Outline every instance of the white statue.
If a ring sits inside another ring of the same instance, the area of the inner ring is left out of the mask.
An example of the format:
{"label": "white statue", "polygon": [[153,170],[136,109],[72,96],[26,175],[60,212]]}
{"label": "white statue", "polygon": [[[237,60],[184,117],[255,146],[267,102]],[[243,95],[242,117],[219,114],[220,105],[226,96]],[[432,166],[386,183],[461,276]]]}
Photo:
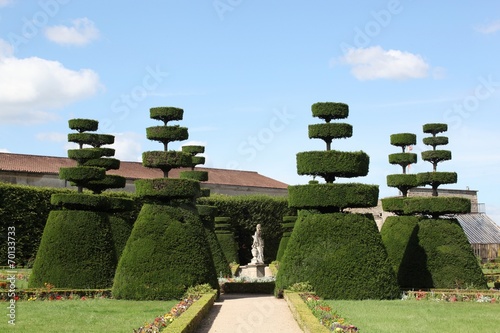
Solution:
{"label": "white statue", "polygon": [[261,236],[261,225],[257,223],[255,234],[251,237],[253,237],[252,252],[253,257],[251,261],[252,264],[264,264],[264,242]]}

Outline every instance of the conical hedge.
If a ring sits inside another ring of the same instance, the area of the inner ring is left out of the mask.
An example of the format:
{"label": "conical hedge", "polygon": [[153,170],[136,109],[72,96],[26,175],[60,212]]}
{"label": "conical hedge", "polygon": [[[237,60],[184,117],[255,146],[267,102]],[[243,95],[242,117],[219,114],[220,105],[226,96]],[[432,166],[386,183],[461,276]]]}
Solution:
{"label": "conical hedge", "polygon": [[285,216],[284,215],[282,224],[281,224],[283,232],[282,237],[280,241],[278,250],[276,258],[277,261],[281,261],[282,258],[293,230],[297,216]]}
{"label": "conical hedge", "polygon": [[[433,164],[433,172],[416,174],[416,184],[421,185],[431,185],[433,197],[409,197],[403,196],[382,199],[383,209],[399,215],[387,218],[381,230],[381,234],[394,270],[398,278],[399,285],[403,288],[421,289],[426,288],[460,288],[470,286],[478,288],[486,288],[486,282],[465,234],[457,220],[453,218],[455,214],[470,213],[470,199],[455,197],[438,197],[438,187],[442,184],[448,184],[457,182],[457,174],[453,172],[437,172],[438,163],[451,159],[451,152],[447,150],[436,150],[437,145],[444,145],[448,144],[448,138],[436,135],[447,130],[447,124],[433,123],[423,125],[423,131],[433,135],[423,139],[424,144],[432,146],[432,150],[422,152],[422,159]],[[390,179],[388,175],[388,185]]]}
{"label": "conical hedge", "polygon": [[234,231],[232,226],[230,222],[231,219],[229,217],[225,217],[217,216],[215,219],[215,233],[224,254],[229,264],[234,262],[239,263],[238,247],[238,243],[236,241]]}
{"label": "conical hedge", "polygon": [[[76,167],[61,168],[59,176],[77,187],[78,191],[74,193],[61,193],[52,195],[51,202],[58,210],[52,210],[48,217],[34,264],[29,287],[42,287],[47,282],[58,288],[110,288],[118,258],[121,252],[120,234],[127,233],[125,222],[117,216],[111,217],[110,213],[130,209],[133,202],[129,199],[97,195],[109,188],[125,187],[125,178],[106,175],[106,170],[119,169],[120,161],[109,157],[114,156],[114,149],[101,147],[114,143],[114,136],[105,134],[89,133],[98,130],[98,121],[90,119],[70,119],[69,128],[78,132],[68,134],[68,141],[79,144],[79,149],[68,149],[68,157],[78,162]],[[83,189],[92,190],[94,194],[83,193]]]}
{"label": "conical hedge", "polygon": [[164,125],[151,127],[146,130],[148,139],[163,143],[164,151],[149,151],[143,153],[143,166],[162,169],[165,178],[139,180],[135,182],[137,195],[141,196],[148,202],[142,207],[118,264],[112,291],[115,298],[144,300],[157,299],[171,299],[180,297],[188,287],[200,284],[208,283],[215,289],[219,288],[214,263],[204,228],[194,202],[200,193],[200,182],[194,179],[176,179],[168,178],[169,171],[173,168],[193,166],[192,154],[184,152],[168,150],[168,143],[188,139],[188,128],[166,125],[171,121],[183,120],[183,109],[170,107],[150,108],[150,115],[152,119],[163,121]]}
{"label": "conical hedge", "polygon": [[352,135],[352,126],[344,123],[330,123],[331,120],[348,118],[348,104],[327,102],[312,104],[313,116],[323,119],[326,123],[309,126],[309,137],[325,140],[327,150],[297,153],[297,174],[323,177],[327,183],[312,183],[305,185],[289,186],[289,206],[300,210],[281,262],[276,281],[277,292],[299,282],[310,282],[319,296],[332,299],[391,299],[399,296],[399,289],[374,219],[372,215],[352,214],[343,212],[345,208],[372,207],[377,205],[378,195],[378,186],[355,183],[333,183],[339,177],[353,178],[368,174],[369,158],[365,152],[347,152],[331,150],[332,139],[347,138]]}

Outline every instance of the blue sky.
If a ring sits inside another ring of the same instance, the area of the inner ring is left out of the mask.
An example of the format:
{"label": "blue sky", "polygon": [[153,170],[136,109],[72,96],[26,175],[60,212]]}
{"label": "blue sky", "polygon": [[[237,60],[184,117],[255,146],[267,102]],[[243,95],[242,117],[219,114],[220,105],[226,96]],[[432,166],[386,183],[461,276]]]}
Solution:
{"label": "blue sky", "polygon": [[[174,150],[187,143],[206,145],[207,167],[251,170],[290,184],[305,184],[312,178],[296,174],[295,156],[297,152],[326,149],[322,141],[308,139],[307,125],[321,122],[311,116],[310,105],[316,102],[328,101],[349,103],[351,113],[346,121],[353,126],[353,137],[332,143],[333,149],[352,151],[363,150],[370,155],[370,171],[367,177],[347,180],[380,185],[380,197],[396,195],[398,190],[386,187],[386,174],[400,173],[400,167],[389,165],[387,155],[400,151],[389,143],[390,134],[405,132],[416,133],[418,142],[413,151],[418,153],[429,148],[422,144],[422,124],[434,122],[447,122],[450,145],[441,148],[452,150],[453,160],[439,164],[438,171],[457,171],[459,183],[442,187],[478,190],[479,202],[486,203],[486,212],[500,224],[500,201],[497,194],[500,184],[499,124],[500,86],[500,3],[496,1],[419,1],[401,0],[379,1],[296,1],[209,0],[192,2],[156,0],[139,1],[51,0],[0,0],[0,151],[66,157],[69,118],[90,118],[100,121],[99,132],[116,135],[116,156],[123,160],[138,161],[143,151],[161,149],[161,144],[146,140],[144,128],[161,124],[149,118],[149,107],[173,106],[185,109],[184,120],[177,124],[190,128],[189,141],[169,145]],[[411,172],[431,172],[431,163],[420,161],[411,167]]]}

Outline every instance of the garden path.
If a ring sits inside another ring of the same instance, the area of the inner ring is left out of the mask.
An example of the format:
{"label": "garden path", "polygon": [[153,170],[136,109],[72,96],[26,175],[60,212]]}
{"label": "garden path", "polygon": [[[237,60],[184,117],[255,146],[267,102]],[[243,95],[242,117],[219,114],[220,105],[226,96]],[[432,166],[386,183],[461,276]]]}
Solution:
{"label": "garden path", "polygon": [[298,324],[295,320],[288,306],[287,302],[283,299],[279,299],[271,295],[235,294],[222,294],[217,302],[216,301],[211,311],[201,324],[196,333],[276,333],[280,332],[293,333],[303,333]]}

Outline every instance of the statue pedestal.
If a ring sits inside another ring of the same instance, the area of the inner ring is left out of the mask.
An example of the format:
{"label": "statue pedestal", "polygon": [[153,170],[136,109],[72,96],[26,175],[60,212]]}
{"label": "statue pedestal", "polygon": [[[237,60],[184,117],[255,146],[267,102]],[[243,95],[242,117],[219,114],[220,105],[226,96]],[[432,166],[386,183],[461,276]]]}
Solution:
{"label": "statue pedestal", "polygon": [[245,266],[240,266],[238,273],[238,276],[242,277],[255,278],[263,277],[272,276],[271,269],[270,271],[269,267],[264,264],[253,264],[251,263]]}

